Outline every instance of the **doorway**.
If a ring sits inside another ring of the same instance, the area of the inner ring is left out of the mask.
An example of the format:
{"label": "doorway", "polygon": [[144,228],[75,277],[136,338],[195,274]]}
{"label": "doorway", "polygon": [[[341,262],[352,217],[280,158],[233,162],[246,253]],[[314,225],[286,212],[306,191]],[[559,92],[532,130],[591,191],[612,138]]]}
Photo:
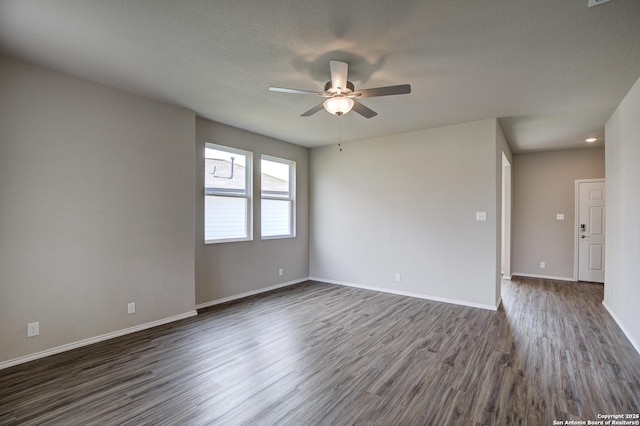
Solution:
{"label": "doorway", "polygon": [[605,179],[585,179],[576,181],[576,220],[574,269],[574,280],[604,283],[605,247]]}

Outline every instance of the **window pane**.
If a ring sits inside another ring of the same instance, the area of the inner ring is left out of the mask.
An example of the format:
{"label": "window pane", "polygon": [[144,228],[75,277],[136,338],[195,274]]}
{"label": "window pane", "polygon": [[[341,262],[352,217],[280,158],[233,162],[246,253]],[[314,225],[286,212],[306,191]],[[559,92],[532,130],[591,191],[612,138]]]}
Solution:
{"label": "window pane", "polygon": [[280,200],[262,199],[261,206],[261,218],[262,236],[265,237],[290,235],[292,232],[290,228],[291,218],[291,201],[287,200]]}
{"label": "window pane", "polygon": [[283,163],[261,159],[261,184],[262,196],[289,198],[290,196],[290,165]]}
{"label": "window pane", "polygon": [[227,152],[211,148],[205,148],[205,194],[220,193],[229,193],[241,195],[246,195],[246,156],[237,153]]}
{"label": "window pane", "polygon": [[242,198],[219,196],[205,196],[205,240],[247,238],[247,198]]}

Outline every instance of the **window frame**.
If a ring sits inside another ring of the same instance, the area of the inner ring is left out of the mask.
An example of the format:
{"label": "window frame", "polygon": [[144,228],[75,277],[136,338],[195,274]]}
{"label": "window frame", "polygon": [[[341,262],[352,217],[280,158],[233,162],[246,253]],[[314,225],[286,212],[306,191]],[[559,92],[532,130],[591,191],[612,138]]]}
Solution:
{"label": "window frame", "polygon": [[[253,241],[253,152],[209,142],[205,142],[204,147],[205,150],[203,158],[206,163],[206,149],[208,148],[226,152],[230,154],[241,155],[246,158],[245,171],[245,195],[224,191],[216,192],[207,191],[206,182],[206,165],[205,172],[203,189],[204,201],[203,211],[204,215],[203,221],[204,225],[204,244],[214,244],[234,242]],[[207,218],[206,215],[206,197],[213,196],[245,199],[246,207],[245,223],[246,229],[246,237],[241,237],[210,239],[206,239]]]}
{"label": "window frame", "polygon": [[[264,154],[262,154],[260,158],[260,188],[261,210],[260,235],[262,240],[296,238],[296,161]],[[262,200],[288,201],[290,218],[288,234],[272,235],[267,236],[263,235],[262,206]],[[289,165],[289,197],[263,195],[262,184],[262,160]]]}

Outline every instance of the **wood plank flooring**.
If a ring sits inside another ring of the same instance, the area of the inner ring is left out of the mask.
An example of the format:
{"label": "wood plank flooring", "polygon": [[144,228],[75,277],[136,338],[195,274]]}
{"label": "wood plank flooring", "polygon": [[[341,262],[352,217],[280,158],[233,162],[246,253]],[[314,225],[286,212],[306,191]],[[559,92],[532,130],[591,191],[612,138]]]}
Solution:
{"label": "wood plank flooring", "polygon": [[597,420],[597,414],[640,413],[640,357],[602,306],[603,286],[598,284],[523,279],[503,284],[503,308],[495,312],[339,286],[309,282],[201,311],[196,317],[50,357],[0,371],[0,425],[424,425],[552,425],[554,420]]}

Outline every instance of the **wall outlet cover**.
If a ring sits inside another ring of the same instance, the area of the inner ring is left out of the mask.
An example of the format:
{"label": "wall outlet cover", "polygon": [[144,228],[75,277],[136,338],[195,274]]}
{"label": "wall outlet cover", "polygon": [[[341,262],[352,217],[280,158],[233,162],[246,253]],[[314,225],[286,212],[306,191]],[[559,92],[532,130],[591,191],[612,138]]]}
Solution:
{"label": "wall outlet cover", "polygon": [[28,323],[27,326],[27,337],[39,336],[39,322],[34,322],[32,323]]}
{"label": "wall outlet cover", "polygon": [[476,221],[485,221],[487,220],[487,216],[486,212],[476,212]]}

